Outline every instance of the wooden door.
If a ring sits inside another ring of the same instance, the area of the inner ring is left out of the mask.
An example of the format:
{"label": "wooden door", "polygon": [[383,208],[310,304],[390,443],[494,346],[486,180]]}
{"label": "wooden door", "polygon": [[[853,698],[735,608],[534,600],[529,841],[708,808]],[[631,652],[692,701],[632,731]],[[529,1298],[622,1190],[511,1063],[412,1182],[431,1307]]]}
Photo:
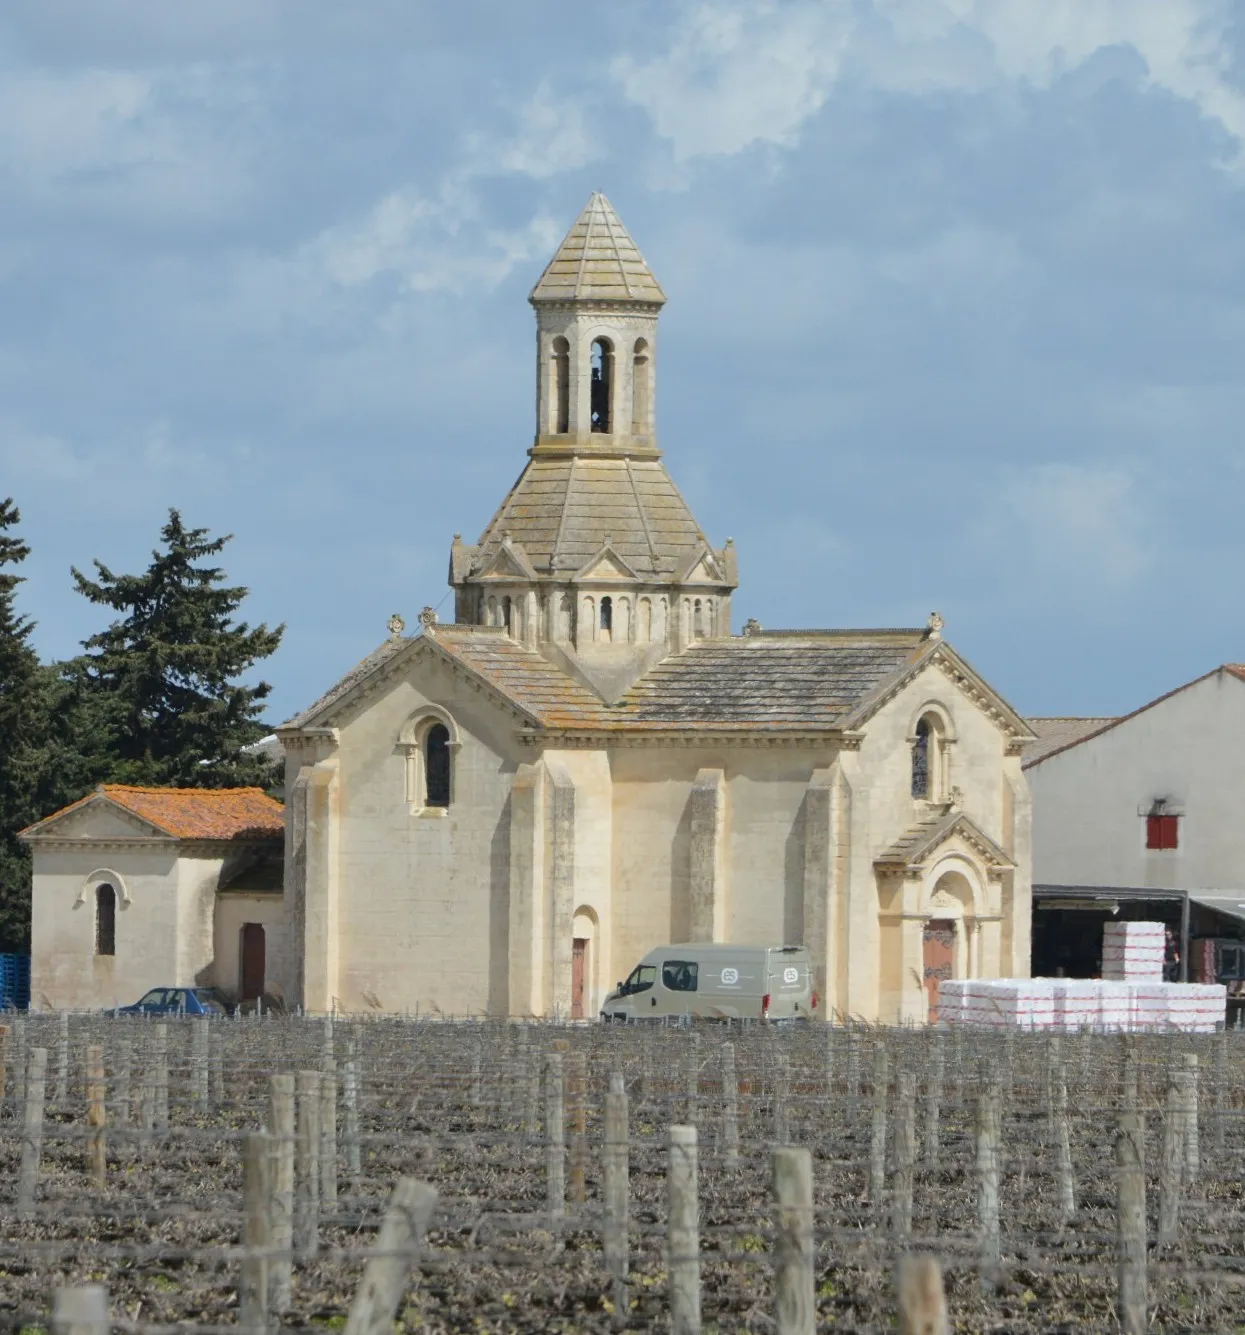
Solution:
{"label": "wooden door", "polygon": [[587,938],[573,938],[572,965],[571,1010],[571,1019],[585,1019],[586,954],[588,943]]}
{"label": "wooden door", "polygon": [[956,926],[953,920],[932,920],[925,923],[923,938],[923,967],[924,984],[928,998],[928,1016],[930,1024],[938,1020],[938,989],[940,981],[953,977]]}
{"label": "wooden door", "polygon": [[240,1001],[250,1001],[261,997],[264,993],[266,956],[265,930],[262,924],[249,923],[242,926],[241,943],[241,974]]}

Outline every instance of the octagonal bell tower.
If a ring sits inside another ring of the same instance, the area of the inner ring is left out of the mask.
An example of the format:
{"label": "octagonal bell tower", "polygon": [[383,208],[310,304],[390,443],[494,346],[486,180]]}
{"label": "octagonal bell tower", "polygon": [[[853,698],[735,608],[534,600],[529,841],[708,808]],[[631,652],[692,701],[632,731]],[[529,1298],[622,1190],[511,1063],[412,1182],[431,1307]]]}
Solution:
{"label": "octagonal bell tower", "polygon": [[606,197],[594,193],[529,295],[537,320],[537,424],[528,464],[475,546],[454,540],[450,574],[459,622],[499,627],[580,679],[606,700],[616,700],[650,665],[696,641],[730,634],[730,596],[737,584],[733,545],[713,550],[663,465],[655,428],[656,324],[666,296]]}

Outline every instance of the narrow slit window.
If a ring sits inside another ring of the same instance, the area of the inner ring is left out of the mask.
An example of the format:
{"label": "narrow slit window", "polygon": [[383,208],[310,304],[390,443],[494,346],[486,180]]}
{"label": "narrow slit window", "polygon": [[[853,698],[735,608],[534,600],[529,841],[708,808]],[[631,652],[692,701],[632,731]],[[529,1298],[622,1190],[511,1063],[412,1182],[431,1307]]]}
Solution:
{"label": "narrow slit window", "polygon": [[556,434],[566,434],[569,429],[569,344],[566,338],[559,336],[553,341],[553,429]]}
{"label": "narrow slit window", "polygon": [[613,348],[607,339],[595,339],[591,346],[591,375],[590,398],[591,432],[596,433],[609,433],[612,429],[611,420],[613,368]]}
{"label": "narrow slit window", "polygon": [[116,894],[114,887],[109,884],[101,884],[96,889],[96,954],[100,956],[115,956],[115,928]]}
{"label": "narrow slit window", "polygon": [[425,806],[446,808],[450,805],[451,767],[450,733],[444,724],[436,723],[429,729],[425,739]]}
{"label": "narrow slit window", "polygon": [[650,406],[650,387],[649,383],[650,367],[647,341],[642,338],[635,342],[633,354],[632,408],[632,435],[647,435],[649,428]]}
{"label": "narrow slit window", "polygon": [[931,767],[930,763],[931,741],[931,726],[927,719],[923,718],[917,723],[912,750],[911,777],[911,793],[914,798],[923,799],[929,798],[931,790]]}
{"label": "narrow slit window", "polygon": [[612,632],[613,624],[613,607],[612,598],[608,595],[601,598],[600,603],[600,630],[604,632]]}

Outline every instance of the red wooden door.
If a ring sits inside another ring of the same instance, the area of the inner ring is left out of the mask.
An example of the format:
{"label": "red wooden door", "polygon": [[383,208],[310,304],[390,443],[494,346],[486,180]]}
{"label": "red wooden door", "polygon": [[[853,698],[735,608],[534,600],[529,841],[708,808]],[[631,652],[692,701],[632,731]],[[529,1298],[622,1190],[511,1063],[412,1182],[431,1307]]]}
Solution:
{"label": "red wooden door", "polygon": [[266,957],[265,931],[262,924],[248,923],[243,926],[241,940],[241,977],[240,1000],[246,1001],[258,999],[264,994]]}
{"label": "red wooden door", "polygon": [[573,938],[572,965],[571,1010],[571,1019],[585,1019],[585,974],[587,938]]}
{"label": "red wooden door", "polygon": [[956,930],[954,920],[932,920],[925,923],[923,938],[923,976],[928,998],[928,1016],[930,1024],[938,1020],[938,987],[942,979],[952,979]]}

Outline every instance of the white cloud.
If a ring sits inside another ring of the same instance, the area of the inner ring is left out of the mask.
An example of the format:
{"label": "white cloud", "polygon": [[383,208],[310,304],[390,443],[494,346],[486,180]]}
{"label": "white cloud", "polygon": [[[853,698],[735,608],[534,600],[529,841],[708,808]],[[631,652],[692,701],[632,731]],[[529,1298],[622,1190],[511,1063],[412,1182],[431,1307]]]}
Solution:
{"label": "white cloud", "polygon": [[848,0],[729,0],[698,5],[676,29],[665,53],[645,60],[627,56],[614,61],[613,74],[626,97],[647,111],[658,133],[671,141],[677,159],[734,154],[756,143],[791,145],[842,76],[876,88],[919,94],[940,91],[973,91],[991,85],[1022,82],[1042,89],[1107,46],[1131,45],[1147,64],[1150,84],[1191,103],[1245,144],[1245,93],[1233,82],[1225,36],[1233,17],[1228,0],[898,0],[872,0],[871,11]]}
{"label": "white cloud", "polygon": [[66,73],[6,71],[0,82],[0,169],[7,169],[28,199],[42,203],[63,201],[80,210],[86,202],[114,209],[121,206],[142,222],[153,216],[220,216],[244,197],[254,152],[262,140],[262,108],[249,72],[190,67],[157,73],[91,68]]}
{"label": "white cloud", "polygon": [[1124,469],[1101,464],[1051,463],[1032,467],[1014,477],[1003,489],[1001,501],[1011,525],[1001,526],[994,536],[999,542],[1008,542],[1013,528],[1021,531],[1039,567],[1063,577],[1074,577],[1078,584],[1119,589],[1132,583],[1153,564],[1152,526],[1132,475]]}
{"label": "white cloud", "polygon": [[600,156],[582,106],[577,101],[556,98],[547,82],[541,84],[531,98],[519,109],[512,134],[494,139],[478,134],[469,137],[467,172],[474,176],[516,173],[541,181],[563,172],[580,168]]}
{"label": "white cloud", "polygon": [[793,4],[767,0],[746,0],[742,3],[700,5],[677,30],[666,53],[647,62],[621,56],[611,67],[627,98],[648,110],[658,134],[672,140],[677,158],[735,153],[757,142],[792,144],[804,122],[820,108],[833,84],[853,25],[850,6],[838,0],[829,3]]}

